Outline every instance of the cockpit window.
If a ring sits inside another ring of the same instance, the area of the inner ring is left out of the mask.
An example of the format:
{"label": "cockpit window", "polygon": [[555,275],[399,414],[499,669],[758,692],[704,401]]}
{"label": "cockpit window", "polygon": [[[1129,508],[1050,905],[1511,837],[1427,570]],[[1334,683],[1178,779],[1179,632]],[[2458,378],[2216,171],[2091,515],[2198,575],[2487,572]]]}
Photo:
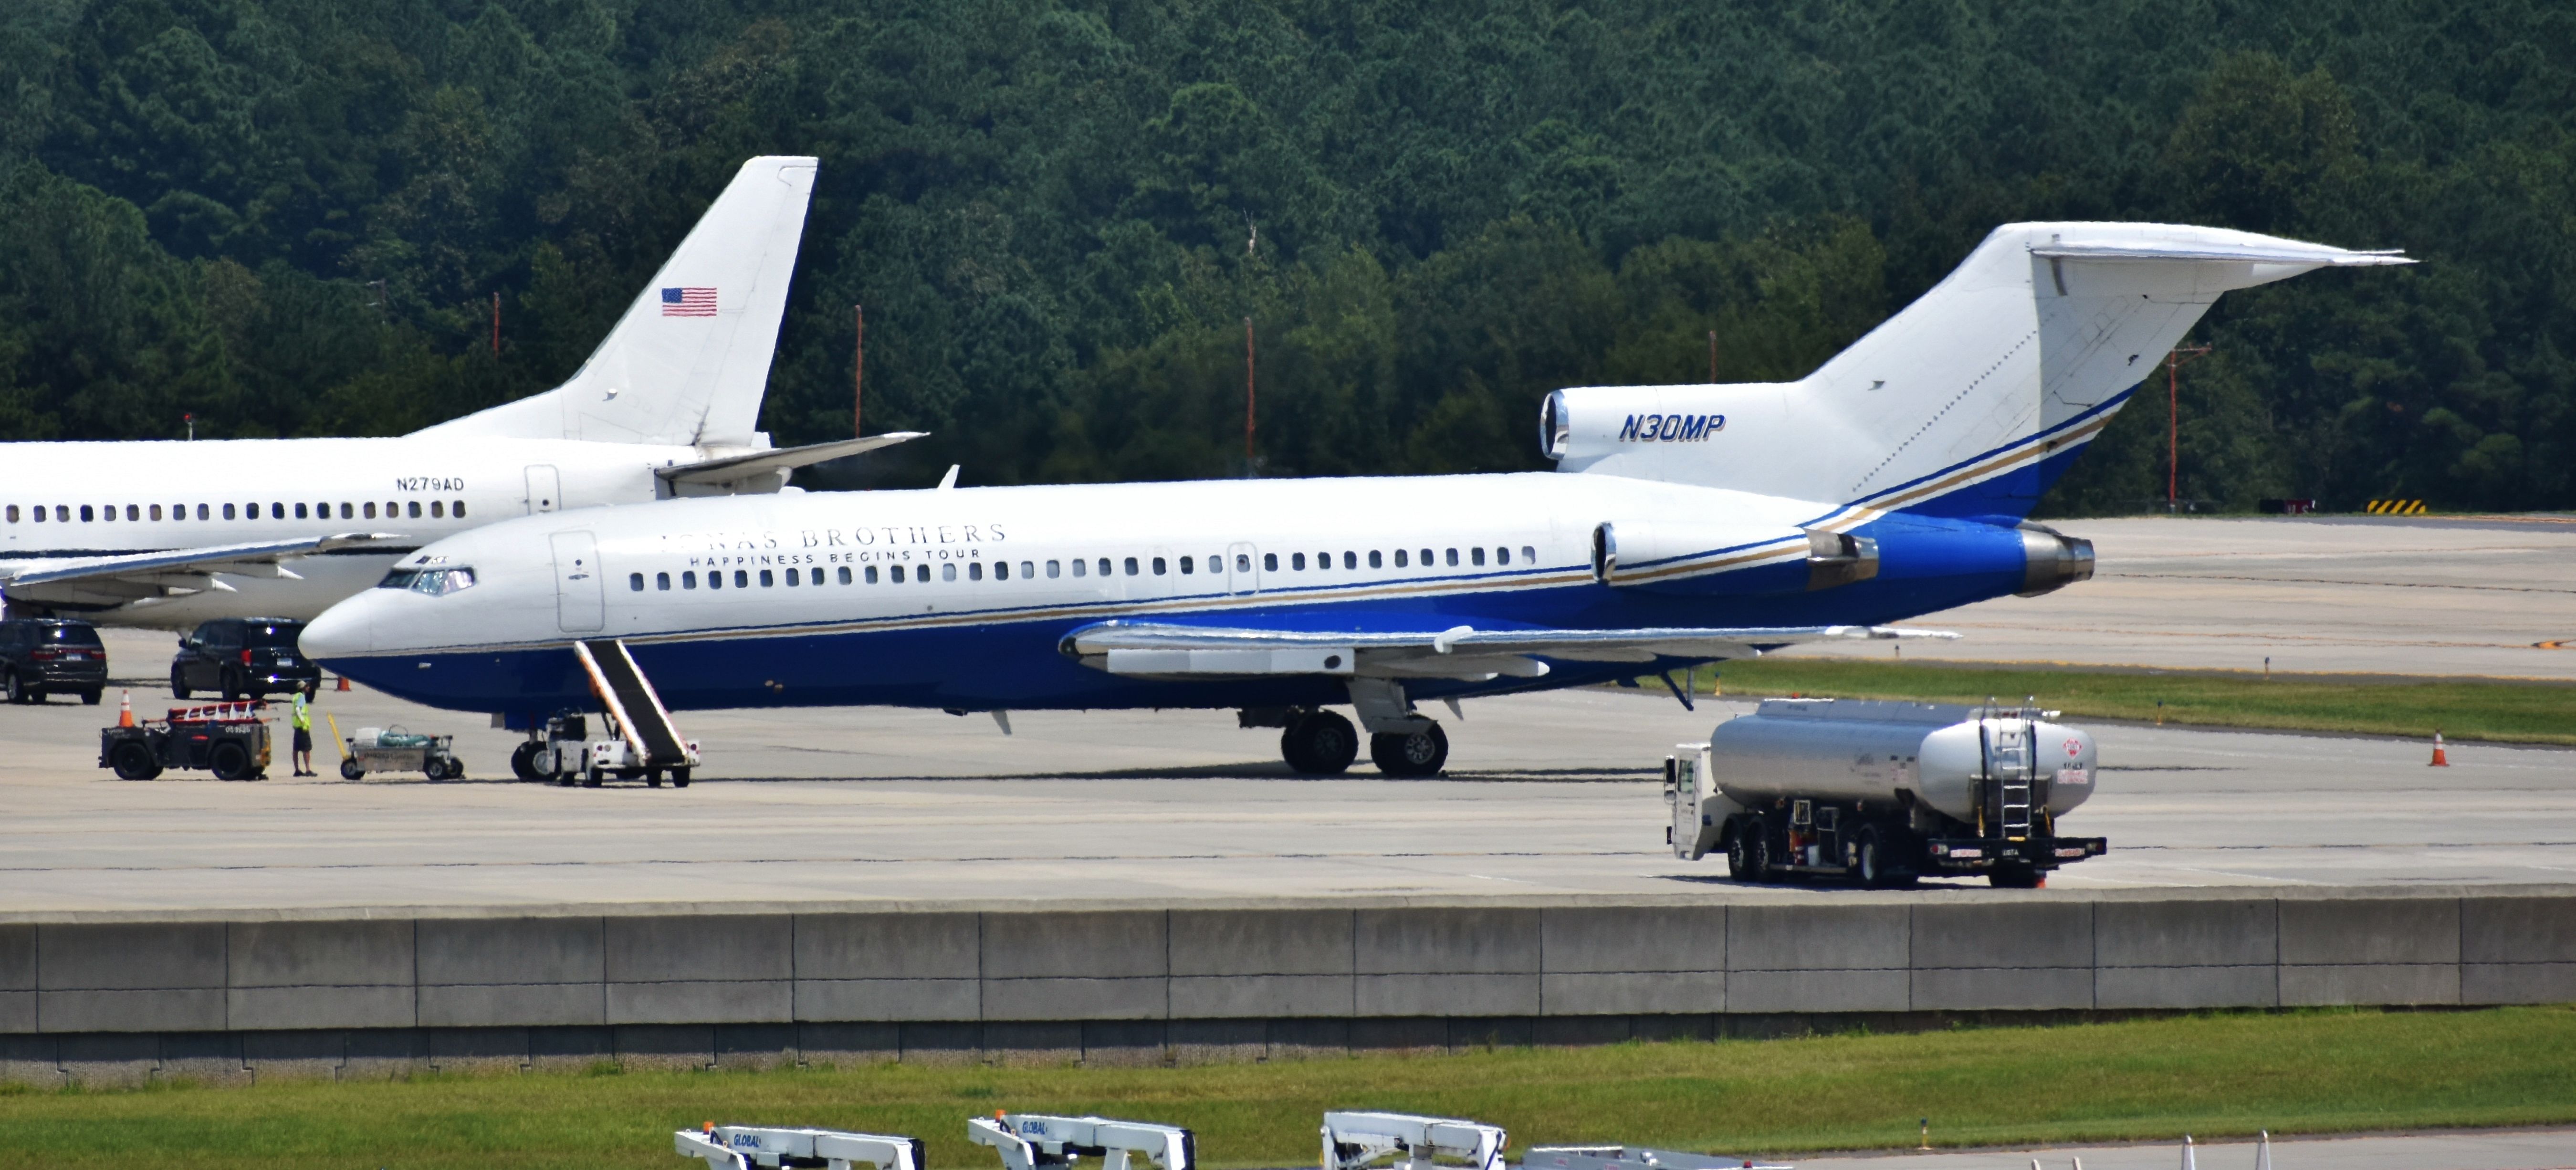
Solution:
{"label": "cockpit window", "polygon": [[475,585],[474,571],[467,567],[451,568],[408,569],[398,568],[391,570],[379,584],[379,588],[408,590],[433,596],[451,594]]}

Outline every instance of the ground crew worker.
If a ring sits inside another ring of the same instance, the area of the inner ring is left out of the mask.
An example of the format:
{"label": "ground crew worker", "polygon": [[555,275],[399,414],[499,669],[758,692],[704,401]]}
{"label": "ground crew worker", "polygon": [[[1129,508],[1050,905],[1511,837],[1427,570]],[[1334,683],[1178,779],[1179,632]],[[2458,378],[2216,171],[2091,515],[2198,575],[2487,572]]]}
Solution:
{"label": "ground crew worker", "polygon": [[314,688],[310,685],[295,690],[292,715],[294,776],[305,777],[319,775],[312,770],[311,753],[313,749],[310,699]]}

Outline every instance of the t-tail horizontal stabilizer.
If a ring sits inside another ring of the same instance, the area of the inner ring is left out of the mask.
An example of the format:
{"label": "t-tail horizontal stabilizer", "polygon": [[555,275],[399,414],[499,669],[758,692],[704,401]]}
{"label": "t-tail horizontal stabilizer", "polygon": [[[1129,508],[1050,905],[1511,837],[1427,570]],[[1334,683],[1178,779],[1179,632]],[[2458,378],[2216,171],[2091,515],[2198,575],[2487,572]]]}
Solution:
{"label": "t-tail horizontal stabilizer", "polygon": [[2225,229],[2130,223],[2030,223],[1999,227],[1945,280],[1804,379],[1792,383],[1569,388],[1549,396],[1542,417],[1542,443],[1563,470],[1686,483],[1847,505],[1830,526],[1845,529],[1881,512],[1910,511],[2007,523],[2018,521],[2220,294],[2326,268],[2412,264],[2395,252],[2350,250]]}

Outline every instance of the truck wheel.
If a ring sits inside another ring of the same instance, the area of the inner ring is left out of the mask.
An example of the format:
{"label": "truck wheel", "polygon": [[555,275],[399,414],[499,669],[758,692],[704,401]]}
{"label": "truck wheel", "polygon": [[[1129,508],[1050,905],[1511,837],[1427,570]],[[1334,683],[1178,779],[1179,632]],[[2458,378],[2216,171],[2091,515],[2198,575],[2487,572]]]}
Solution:
{"label": "truck wheel", "polygon": [[687,767],[677,767],[671,770],[672,784],[677,788],[687,788],[691,781],[691,769]]}
{"label": "truck wheel", "polygon": [[175,700],[186,700],[192,697],[192,692],[186,681],[184,670],[178,665],[174,664],[171,669],[170,688]]}
{"label": "truck wheel", "polygon": [[2016,863],[1999,864],[1989,875],[1991,887],[2010,889],[2035,889],[2044,885],[2044,874],[2032,866]]}
{"label": "truck wheel", "polygon": [[6,701],[12,704],[24,704],[31,701],[30,694],[17,673],[13,670],[6,672],[5,678],[0,678],[0,688],[5,688]]}
{"label": "truck wheel", "polygon": [[253,776],[254,769],[249,752],[239,742],[225,741],[214,745],[209,754],[209,768],[218,780],[227,781],[247,780]]}
{"label": "truck wheel", "polygon": [[81,702],[85,705],[94,706],[99,704],[103,697],[103,688],[90,688],[80,692]]}
{"label": "truck wheel", "polygon": [[362,778],[365,773],[363,767],[353,758],[347,758],[342,760],[339,766],[339,773],[344,779],[354,781]]}
{"label": "truck wheel", "polygon": [[146,743],[134,739],[118,744],[111,753],[111,764],[116,775],[123,780],[152,780],[161,773],[162,768]]}
{"label": "truck wheel", "polygon": [[1767,882],[1774,878],[1767,834],[1755,825],[1754,831],[1743,838],[1744,870],[1740,880],[1752,882]]}
{"label": "truck wheel", "polygon": [[1910,876],[1894,869],[1894,849],[1885,833],[1878,826],[1872,825],[1861,829],[1857,837],[1854,876],[1863,888],[1876,889],[1896,888],[1908,883]]}
{"label": "truck wheel", "polygon": [[569,787],[574,785],[578,777],[577,773],[568,771],[554,774],[553,778],[557,787]]}
{"label": "truck wheel", "polygon": [[511,770],[520,780],[536,780],[544,778],[536,767],[536,757],[544,749],[537,742],[523,742],[514,749],[510,761]]}
{"label": "truck wheel", "polygon": [[648,768],[644,773],[644,780],[647,787],[657,789],[663,786],[663,770],[656,768]]}
{"label": "truck wheel", "polygon": [[586,768],[583,773],[581,783],[584,788],[600,788],[605,778],[601,769],[594,765]]}
{"label": "truck wheel", "polygon": [[227,703],[239,701],[244,695],[243,688],[232,671],[226,670],[220,676],[219,694],[222,700]]}

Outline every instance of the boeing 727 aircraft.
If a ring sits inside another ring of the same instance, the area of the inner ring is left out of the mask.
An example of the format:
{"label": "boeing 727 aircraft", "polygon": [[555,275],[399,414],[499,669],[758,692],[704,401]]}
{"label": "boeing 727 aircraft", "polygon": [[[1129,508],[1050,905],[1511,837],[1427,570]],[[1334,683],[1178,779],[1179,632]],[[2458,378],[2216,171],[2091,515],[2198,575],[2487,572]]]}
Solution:
{"label": "boeing 727 aircraft", "polygon": [[2024,520],[2038,498],[2220,294],[2325,267],[2403,264],[2404,258],[2203,227],[2060,222],[1998,228],[1940,285],[1801,381],[1783,384],[1568,388],[1545,399],[1540,438],[1558,473],[963,489],[714,499],[516,519],[433,544],[308,628],[302,646],[337,670],[397,695],[444,707],[511,714],[514,724],[563,708],[593,708],[596,662],[632,661],[669,709],[880,704],[996,712],[1044,708],[1238,708],[1245,726],[1282,726],[1282,755],[1302,772],[1338,772],[1355,759],[1359,735],[1331,706],[1351,703],[1382,771],[1430,775],[1446,760],[1446,734],[1413,703],[1635,677],[1807,641],[1917,636],[1883,624],[2005,594],[2038,594],[2091,576],[2091,545]]}
{"label": "boeing 727 aircraft", "polygon": [[232,441],[12,443],[0,448],[0,593],[10,613],[97,617],[119,623],[180,628],[217,616],[308,617],[377,582],[397,559],[434,540],[504,517],[698,494],[778,491],[787,469],[910,438],[903,434],[777,451],[755,429],[816,169],[812,157],[750,159],[582,368],[561,387],[402,437]]}

